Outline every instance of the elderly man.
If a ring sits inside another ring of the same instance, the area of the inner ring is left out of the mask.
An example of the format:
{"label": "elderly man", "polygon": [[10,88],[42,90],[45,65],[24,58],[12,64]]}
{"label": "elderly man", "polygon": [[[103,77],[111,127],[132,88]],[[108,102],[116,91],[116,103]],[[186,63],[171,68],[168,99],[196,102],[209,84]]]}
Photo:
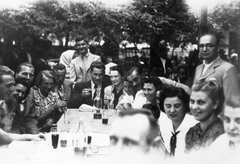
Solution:
{"label": "elderly man", "polygon": [[[166,149],[163,145],[161,137],[159,132],[158,125],[152,115],[150,111],[146,110],[126,110],[120,114],[120,118],[119,116],[113,123],[111,127],[111,130],[109,134],[110,138],[110,143],[112,151],[110,151],[114,154],[124,155],[130,153],[129,157],[136,158],[136,156],[131,155],[138,155],[152,153],[157,151],[159,156],[161,153],[163,158],[163,156],[167,155]],[[137,158],[141,161],[141,156]]]}
{"label": "elderly man", "polygon": [[90,69],[91,80],[90,80],[86,82],[82,82],[76,83],[70,99],[68,103],[68,107],[75,108],[77,108],[83,104],[91,105],[92,107],[93,103],[93,99],[94,99],[96,95],[95,93],[98,91],[100,91],[100,98],[101,96],[103,102],[104,98],[104,91],[105,87],[109,85],[109,84],[105,82],[104,78],[105,72],[105,66],[102,62],[98,61],[96,61],[91,64]]}
{"label": "elderly man", "polygon": [[85,38],[81,37],[76,39],[76,45],[77,57],[72,60],[70,66],[70,80],[74,82],[85,82],[91,79],[90,71],[90,66],[92,62],[97,61],[101,61],[101,60],[100,56],[91,54],[89,51],[89,47],[88,42]]}
{"label": "elderly man", "polygon": [[218,55],[218,48],[220,41],[219,35],[213,32],[212,32],[204,34],[200,39],[199,42],[199,50],[200,56],[203,60],[203,64],[199,65],[196,69],[193,84],[194,84],[198,81],[206,80],[209,81],[213,81],[218,84],[218,86],[222,87],[223,89],[225,100],[231,99],[233,97],[240,95],[240,88],[238,80],[238,76],[237,69],[231,64],[221,59]]}

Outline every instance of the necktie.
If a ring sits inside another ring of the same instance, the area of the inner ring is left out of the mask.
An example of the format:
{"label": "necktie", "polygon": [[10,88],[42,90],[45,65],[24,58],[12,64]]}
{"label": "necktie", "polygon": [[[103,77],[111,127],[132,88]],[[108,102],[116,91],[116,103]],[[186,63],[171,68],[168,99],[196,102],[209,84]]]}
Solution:
{"label": "necktie", "polygon": [[175,154],[175,150],[177,146],[176,147],[177,141],[177,135],[180,131],[175,132],[177,133],[172,132],[172,136],[170,140],[170,153],[173,157]]}
{"label": "necktie", "polygon": [[94,90],[93,101],[95,97],[96,97],[97,93],[97,88],[98,88],[96,84],[95,83],[94,88],[95,92]]}

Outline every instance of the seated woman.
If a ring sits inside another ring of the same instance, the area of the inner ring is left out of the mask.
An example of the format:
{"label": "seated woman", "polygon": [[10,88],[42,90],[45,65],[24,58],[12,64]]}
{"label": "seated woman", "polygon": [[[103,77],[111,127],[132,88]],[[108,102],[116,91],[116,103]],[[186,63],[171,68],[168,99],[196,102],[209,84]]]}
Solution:
{"label": "seated woman", "polygon": [[218,115],[222,110],[222,106],[224,101],[222,96],[222,92],[218,86],[213,82],[209,81],[202,81],[192,86],[192,91],[190,97],[190,102],[189,104],[191,112],[196,120],[200,122],[196,124],[196,125],[189,129],[189,130],[186,135],[185,142],[186,144],[185,151],[188,152],[202,148],[205,148],[211,145],[214,140],[219,136],[224,133],[223,123],[219,117],[218,119]]}
{"label": "seated woman", "polygon": [[125,74],[125,73],[124,69],[118,66],[112,66],[114,67],[110,67],[110,79],[112,83],[112,85],[108,86],[104,89],[104,98],[110,100],[111,100],[110,103],[111,108],[115,109],[117,105],[123,98],[123,81]]}
{"label": "seated woman", "polygon": [[184,153],[185,145],[185,136],[190,127],[191,127],[196,124],[195,120],[192,116],[187,113],[191,110],[189,110],[189,96],[182,88],[178,88],[170,86],[167,86],[161,91],[160,96],[160,103],[159,105],[162,112],[161,116],[159,120],[160,129],[164,142],[165,146],[169,152],[170,152],[171,156],[183,154]]}
{"label": "seated woman", "polygon": [[38,128],[43,132],[47,132],[49,131],[52,124],[57,122],[61,116],[63,111],[60,109],[66,106],[66,102],[65,101],[61,101],[58,94],[54,92],[53,91],[54,81],[52,71],[46,70],[39,72],[35,82],[35,86],[31,88],[31,90],[27,100],[26,110],[29,112],[30,108],[35,108],[36,114],[37,112],[38,124]]}

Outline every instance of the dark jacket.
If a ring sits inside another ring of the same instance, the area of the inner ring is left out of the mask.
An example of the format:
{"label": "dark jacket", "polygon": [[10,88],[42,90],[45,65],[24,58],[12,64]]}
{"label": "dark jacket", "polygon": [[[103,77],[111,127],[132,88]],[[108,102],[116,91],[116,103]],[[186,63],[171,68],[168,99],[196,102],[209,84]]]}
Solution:
{"label": "dark jacket", "polygon": [[[83,89],[86,88],[92,88],[91,85],[91,79],[90,81],[84,82],[80,82],[76,83],[72,92],[70,98],[68,102],[68,108],[78,108],[83,104],[91,105],[92,107],[93,103],[92,97],[91,93],[90,95],[86,97],[82,97],[81,94]],[[102,98],[102,101],[104,101],[104,88],[109,85],[104,82],[102,84],[100,97]]]}

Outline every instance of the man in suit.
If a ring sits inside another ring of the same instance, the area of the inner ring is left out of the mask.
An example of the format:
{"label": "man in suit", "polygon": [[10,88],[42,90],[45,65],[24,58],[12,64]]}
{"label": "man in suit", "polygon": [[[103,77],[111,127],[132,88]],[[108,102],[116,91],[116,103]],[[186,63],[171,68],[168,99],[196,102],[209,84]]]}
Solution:
{"label": "man in suit", "polygon": [[157,68],[161,70],[162,72],[162,76],[164,77],[168,77],[170,72],[172,71],[172,64],[170,59],[168,58],[167,57],[168,49],[164,40],[163,40],[159,42],[158,47],[158,56],[157,56],[151,60],[153,62],[151,62],[149,71],[151,72],[154,69],[152,68]]}
{"label": "man in suit", "polygon": [[76,47],[77,57],[72,60],[70,66],[70,80],[74,82],[85,82],[91,79],[90,70],[90,66],[92,62],[97,61],[101,61],[101,60],[100,56],[91,54],[89,51],[89,47],[88,42],[85,38],[81,37],[76,39]]}
{"label": "man in suit", "polygon": [[203,64],[199,65],[196,69],[193,84],[197,83],[199,81],[205,80],[209,81],[213,81],[218,84],[218,86],[222,87],[223,89],[225,100],[230,99],[235,96],[239,96],[240,94],[240,87],[238,81],[238,76],[236,68],[231,64],[221,59],[218,55],[218,48],[220,41],[218,34],[214,33],[215,32],[212,32],[205,34],[200,38],[199,43],[199,55],[203,60]]}
{"label": "man in suit", "polygon": [[103,102],[104,100],[104,88],[109,85],[109,84],[104,81],[105,70],[105,66],[102,62],[98,61],[96,61],[91,64],[90,69],[91,80],[90,80],[86,82],[79,82],[75,84],[74,89],[72,93],[68,103],[68,107],[73,108],[77,108],[83,104],[91,105],[92,107],[93,103],[93,99],[95,98],[96,94],[95,94],[97,90],[100,91],[100,96],[102,99]]}

